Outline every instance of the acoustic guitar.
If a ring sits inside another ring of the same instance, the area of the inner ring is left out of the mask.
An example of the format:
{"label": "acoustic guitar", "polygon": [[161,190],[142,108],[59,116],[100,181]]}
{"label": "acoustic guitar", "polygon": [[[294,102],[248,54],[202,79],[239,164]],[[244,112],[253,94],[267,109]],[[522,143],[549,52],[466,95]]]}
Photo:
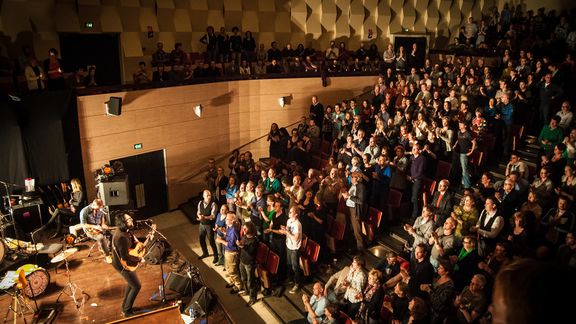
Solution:
{"label": "acoustic guitar", "polygon": [[[146,250],[147,245],[152,238],[153,238],[157,227],[155,223],[151,227],[151,232],[146,236],[146,240],[144,242],[140,242],[134,235],[132,235],[135,242],[136,242],[134,248],[128,250],[128,254],[134,257],[143,258],[147,251]],[[120,258],[120,262],[124,269],[132,272],[136,270],[140,264],[140,262],[133,266],[128,265],[126,261]]]}

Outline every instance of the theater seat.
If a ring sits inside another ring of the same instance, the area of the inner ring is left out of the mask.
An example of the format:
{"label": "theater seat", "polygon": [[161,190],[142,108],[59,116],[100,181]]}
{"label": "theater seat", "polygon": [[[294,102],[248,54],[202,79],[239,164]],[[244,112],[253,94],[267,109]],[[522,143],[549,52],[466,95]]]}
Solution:
{"label": "theater seat", "polygon": [[309,238],[306,248],[304,252],[300,258],[300,267],[302,268],[304,275],[308,277],[312,274],[313,265],[317,262],[320,250],[319,244]]}
{"label": "theater seat", "polygon": [[275,252],[271,251],[268,253],[268,257],[265,266],[261,266],[257,265],[258,276],[259,276],[262,283],[263,287],[268,289],[271,288],[272,280],[277,273],[280,259],[278,255]]}

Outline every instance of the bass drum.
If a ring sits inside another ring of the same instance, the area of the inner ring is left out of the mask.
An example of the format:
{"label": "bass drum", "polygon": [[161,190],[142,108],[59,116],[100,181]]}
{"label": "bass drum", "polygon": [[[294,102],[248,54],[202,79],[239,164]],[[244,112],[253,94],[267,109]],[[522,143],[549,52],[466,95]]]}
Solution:
{"label": "bass drum", "polygon": [[16,273],[20,273],[21,270],[24,270],[25,275],[28,282],[24,290],[24,294],[30,298],[39,296],[45,291],[48,286],[50,282],[50,277],[48,272],[43,268],[33,264],[25,264],[16,270]]}

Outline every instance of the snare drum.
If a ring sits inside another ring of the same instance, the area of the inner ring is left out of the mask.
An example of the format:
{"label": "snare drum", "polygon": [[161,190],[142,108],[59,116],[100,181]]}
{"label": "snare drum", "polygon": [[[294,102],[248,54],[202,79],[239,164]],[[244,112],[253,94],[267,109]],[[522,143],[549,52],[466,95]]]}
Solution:
{"label": "snare drum", "polygon": [[24,291],[25,295],[29,297],[36,297],[43,293],[46,289],[50,281],[50,277],[48,272],[43,268],[33,264],[25,264],[16,270],[16,273],[20,273],[23,269],[26,276],[28,282]]}

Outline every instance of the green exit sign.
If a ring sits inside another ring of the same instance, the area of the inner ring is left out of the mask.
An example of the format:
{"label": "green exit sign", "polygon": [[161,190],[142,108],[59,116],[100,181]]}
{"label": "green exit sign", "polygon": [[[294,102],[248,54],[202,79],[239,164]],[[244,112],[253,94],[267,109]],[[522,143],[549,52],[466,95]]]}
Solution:
{"label": "green exit sign", "polygon": [[142,143],[136,143],[138,144],[134,144],[133,148],[134,146],[134,149],[138,150],[136,149],[141,149],[142,147]]}

